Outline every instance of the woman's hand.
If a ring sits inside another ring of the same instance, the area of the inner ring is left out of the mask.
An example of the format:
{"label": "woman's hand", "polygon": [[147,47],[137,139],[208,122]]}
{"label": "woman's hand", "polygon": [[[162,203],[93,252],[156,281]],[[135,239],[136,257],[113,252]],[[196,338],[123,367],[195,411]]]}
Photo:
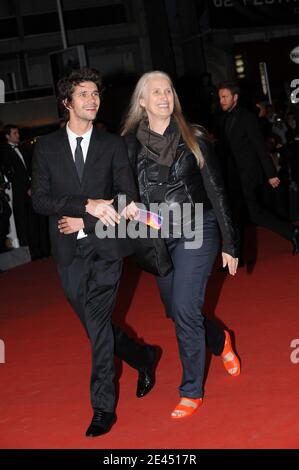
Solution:
{"label": "woman's hand", "polygon": [[138,217],[139,211],[139,210],[134,201],[133,200],[130,204],[125,207],[121,213],[121,217],[122,215],[126,220],[128,219],[133,220]]}
{"label": "woman's hand", "polygon": [[237,271],[238,262],[238,258],[235,258],[230,255],[226,253],[222,252],[222,255],[223,267],[228,267],[229,272],[231,275],[235,275]]}
{"label": "woman's hand", "polygon": [[74,218],[70,217],[64,216],[58,221],[58,228],[61,233],[66,234],[71,234],[79,231],[80,230],[84,228],[84,222],[82,218]]}
{"label": "woman's hand", "polygon": [[86,206],[86,211],[91,215],[100,219],[103,224],[107,226],[111,225],[115,227],[115,223],[119,224],[120,220],[119,214],[117,213],[112,205],[113,199],[109,200],[98,199],[96,200],[88,199],[88,203]]}
{"label": "woman's hand", "polygon": [[268,179],[269,184],[274,188],[278,187],[280,183],[280,179],[277,177],[272,178]]}

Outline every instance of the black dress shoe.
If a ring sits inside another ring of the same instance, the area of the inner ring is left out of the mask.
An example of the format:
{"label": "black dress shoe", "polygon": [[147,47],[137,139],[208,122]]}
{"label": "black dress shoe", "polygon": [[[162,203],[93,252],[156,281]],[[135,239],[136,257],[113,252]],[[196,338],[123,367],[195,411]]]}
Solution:
{"label": "black dress shoe", "polygon": [[112,426],[116,420],[116,414],[113,412],[107,412],[99,409],[95,409],[93,417],[91,423],[86,432],[86,437],[95,437],[109,432]]}
{"label": "black dress shoe", "polygon": [[299,228],[295,228],[294,230],[292,239],[293,249],[292,251],[293,255],[297,255],[299,252]]}
{"label": "black dress shoe", "polygon": [[147,346],[148,350],[148,359],[147,363],[144,367],[140,368],[138,372],[139,372],[137,385],[136,396],[139,398],[143,397],[150,392],[150,390],[154,387],[155,383],[155,373],[156,367],[161,355],[162,350],[158,347],[151,346]]}

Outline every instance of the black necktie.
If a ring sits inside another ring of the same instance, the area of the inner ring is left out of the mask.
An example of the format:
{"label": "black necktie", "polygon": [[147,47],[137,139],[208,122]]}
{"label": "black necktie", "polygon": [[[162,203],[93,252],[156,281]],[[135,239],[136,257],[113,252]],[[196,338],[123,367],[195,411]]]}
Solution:
{"label": "black necktie", "polygon": [[84,165],[84,161],[83,154],[81,146],[81,142],[83,139],[82,137],[78,137],[76,138],[77,142],[77,145],[75,151],[75,163],[77,171],[80,181],[81,181],[83,173]]}

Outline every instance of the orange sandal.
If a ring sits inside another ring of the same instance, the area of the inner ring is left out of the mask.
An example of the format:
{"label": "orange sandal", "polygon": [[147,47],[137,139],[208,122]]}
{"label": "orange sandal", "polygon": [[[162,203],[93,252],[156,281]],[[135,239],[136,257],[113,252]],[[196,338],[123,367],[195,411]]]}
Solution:
{"label": "orange sandal", "polygon": [[238,376],[240,373],[240,363],[239,359],[233,350],[230,337],[228,331],[224,330],[225,336],[225,342],[223,352],[221,353],[222,361],[223,359],[223,364],[228,373],[232,376]]}
{"label": "orange sandal", "polygon": [[192,416],[196,411],[202,404],[202,398],[196,399],[185,397],[181,397],[181,399],[179,403],[172,412],[171,414],[171,418],[174,419],[181,419]]}

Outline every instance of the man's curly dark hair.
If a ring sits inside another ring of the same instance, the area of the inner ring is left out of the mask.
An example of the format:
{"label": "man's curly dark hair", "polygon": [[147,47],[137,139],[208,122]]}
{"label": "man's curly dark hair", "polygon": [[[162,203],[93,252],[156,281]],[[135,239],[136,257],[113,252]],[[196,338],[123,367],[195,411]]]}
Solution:
{"label": "man's curly dark hair", "polygon": [[69,112],[65,105],[65,104],[71,103],[74,90],[76,86],[83,82],[89,81],[95,83],[97,87],[99,92],[101,92],[102,82],[100,74],[96,69],[86,68],[87,67],[79,69],[73,70],[59,80],[57,84],[58,94],[57,98],[59,106],[63,113],[65,120],[69,120]]}

